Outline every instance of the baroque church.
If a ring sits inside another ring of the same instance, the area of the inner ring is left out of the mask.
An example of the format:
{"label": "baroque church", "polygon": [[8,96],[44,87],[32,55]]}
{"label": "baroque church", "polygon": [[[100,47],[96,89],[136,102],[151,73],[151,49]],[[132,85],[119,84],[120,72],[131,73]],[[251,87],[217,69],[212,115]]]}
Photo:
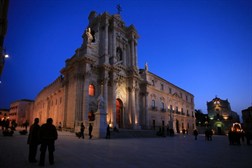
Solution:
{"label": "baroque church", "polygon": [[[79,125],[83,122],[86,128],[91,123],[94,128],[94,136],[100,137],[102,131],[103,133],[107,126],[113,127],[131,129],[152,129],[156,127],[165,126],[173,129],[178,133],[183,129],[188,130],[190,133],[195,127],[194,102],[194,96],[190,93],[154,74],[149,71],[147,63],[143,69],[138,69],[138,55],[137,46],[139,36],[136,29],[133,25],[126,26],[119,14],[111,15],[107,12],[99,14],[93,11],[88,16],[89,23],[82,36],[83,40],[81,47],[77,48],[74,55],[65,61],[65,66],[60,71],[61,75],[49,85],[42,89],[35,99],[32,116],[33,119],[37,117],[44,123],[48,117],[53,118],[55,126],[62,124],[63,129],[69,129],[75,131],[79,131]],[[95,130],[99,130],[97,134]]]}

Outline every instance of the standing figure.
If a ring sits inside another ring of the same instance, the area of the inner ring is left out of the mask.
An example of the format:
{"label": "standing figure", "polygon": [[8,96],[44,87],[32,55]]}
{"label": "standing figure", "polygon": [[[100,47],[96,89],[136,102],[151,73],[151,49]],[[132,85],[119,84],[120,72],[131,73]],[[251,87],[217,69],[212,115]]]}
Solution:
{"label": "standing figure", "polygon": [[59,126],[58,127],[59,131],[62,131],[62,126],[61,122],[59,122]]}
{"label": "standing figure", "polygon": [[28,120],[26,120],[24,124],[25,129],[27,132],[27,128],[29,124]]}
{"label": "standing figure", "polygon": [[196,129],[193,131],[194,137],[195,135],[195,140],[197,140],[198,132]]}
{"label": "standing figure", "polygon": [[54,146],[55,141],[58,137],[57,131],[55,126],[52,124],[53,122],[52,118],[48,118],[47,121],[47,123],[42,125],[40,131],[40,135],[41,145],[40,149],[41,153],[40,156],[40,160],[39,164],[40,166],[44,166],[45,160],[45,156],[47,147],[48,147],[49,155],[49,162],[52,166],[54,163],[54,157],[53,153],[55,150],[55,144]]}
{"label": "standing figure", "polygon": [[106,139],[110,139],[110,129],[109,125],[107,126]]}
{"label": "standing figure", "polygon": [[85,127],[83,123],[81,123],[80,130],[80,137],[78,138],[81,138],[81,136],[84,140],[84,133]]}
{"label": "standing figure", "polygon": [[30,128],[28,137],[27,144],[29,144],[29,158],[28,158],[30,163],[37,162],[36,157],[37,152],[37,148],[40,143],[39,139],[39,135],[40,127],[38,123],[39,123],[39,118],[35,118],[33,123]]}
{"label": "standing figure", "polygon": [[93,138],[92,137],[92,132],[93,128],[91,122],[89,125],[89,139]]}

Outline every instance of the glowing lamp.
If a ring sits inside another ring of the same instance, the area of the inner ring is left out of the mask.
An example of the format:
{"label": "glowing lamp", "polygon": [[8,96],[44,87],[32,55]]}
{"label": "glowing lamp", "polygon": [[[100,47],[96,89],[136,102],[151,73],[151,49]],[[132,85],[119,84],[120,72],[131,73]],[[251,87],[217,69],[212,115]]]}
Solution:
{"label": "glowing lamp", "polygon": [[223,116],[223,117],[226,121],[228,118],[228,116]]}

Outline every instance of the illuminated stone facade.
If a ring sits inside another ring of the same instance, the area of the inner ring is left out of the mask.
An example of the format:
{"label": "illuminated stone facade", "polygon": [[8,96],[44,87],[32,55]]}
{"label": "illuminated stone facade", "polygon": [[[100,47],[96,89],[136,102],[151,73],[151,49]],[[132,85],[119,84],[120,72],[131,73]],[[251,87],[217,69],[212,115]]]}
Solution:
{"label": "illuminated stone facade", "polygon": [[208,115],[210,119],[210,123],[209,124],[216,134],[226,134],[234,122],[239,122],[239,117],[237,113],[232,111],[228,100],[223,100],[217,97],[215,97],[212,101],[208,102],[207,101],[207,105]]}
{"label": "illuminated stone facade", "polygon": [[35,101],[25,99],[21,99],[11,103],[10,106],[9,115],[9,119],[10,121],[14,121],[16,122],[18,126],[23,126],[21,125],[27,121],[30,123],[33,121],[28,120],[31,118],[30,115],[33,110],[33,102]]}
{"label": "illuminated stone facade", "polygon": [[[105,125],[109,124],[112,127],[135,129],[149,129],[155,126],[167,125],[172,122],[171,126],[180,129],[193,129],[195,125],[193,95],[148,71],[148,67],[146,64],[145,69],[138,70],[138,64],[137,47],[139,35],[133,25],[126,27],[119,14],[111,15],[106,12],[98,16],[95,12],[91,12],[89,16],[89,24],[83,34],[83,44],[77,49],[72,57],[66,60],[65,66],[61,71],[62,75],[51,84],[43,89],[38,95],[35,101],[33,118],[38,117],[45,123],[47,117],[52,117],[56,125],[61,122],[64,128],[78,130],[81,122],[83,122],[87,128],[89,123],[93,123],[95,129],[97,118],[101,121],[105,116]],[[102,97],[104,104],[101,111],[98,107],[98,97]],[[156,106],[153,108],[152,103],[155,99]],[[102,111],[106,112],[102,115],[98,115]],[[151,85],[153,80],[156,86]],[[160,84],[164,85],[160,90]]]}

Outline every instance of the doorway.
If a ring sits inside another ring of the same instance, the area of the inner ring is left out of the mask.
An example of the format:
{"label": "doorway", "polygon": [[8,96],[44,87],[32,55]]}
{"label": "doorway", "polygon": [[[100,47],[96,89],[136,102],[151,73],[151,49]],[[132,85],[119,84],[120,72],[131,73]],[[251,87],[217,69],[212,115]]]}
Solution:
{"label": "doorway", "polygon": [[121,100],[120,99],[116,99],[116,123],[120,129],[121,127],[122,129],[123,123],[122,115],[123,109],[123,104]]}

